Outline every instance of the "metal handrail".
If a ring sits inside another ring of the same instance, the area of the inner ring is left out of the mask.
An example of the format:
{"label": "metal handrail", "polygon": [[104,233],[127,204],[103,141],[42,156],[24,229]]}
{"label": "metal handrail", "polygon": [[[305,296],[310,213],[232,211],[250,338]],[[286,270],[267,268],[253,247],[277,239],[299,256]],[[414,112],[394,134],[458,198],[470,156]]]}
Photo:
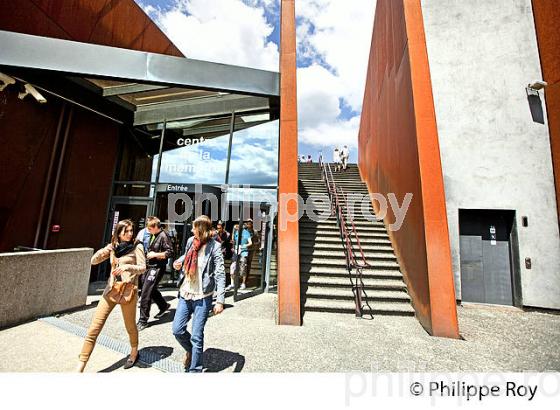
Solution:
{"label": "metal handrail", "polygon": [[[343,243],[346,259],[346,263],[354,296],[356,311],[356,317],[363,317],[362,297],[362,293],[365,297],[365,302],[371,312],[372,310],[367,301],[367,295],[364,289],[362,269],[370,266],[365,257],[357,231],[353,219],[350,219],[351,232],[356,239],[356,243],[360,253],[361,259],[361,263],[357,262],[353,249],[353,244],[344,213],[341,201],[337,192],[340,190],[346,209],[348,209],[344,191],[336,186],[330,164],[322,162],[320,157],[320,165],[322,173],[326,183],[331,205],[331,212],[335,213],[340,232],[340,236]],[[352,277],[352,270],[355,270],[355,278]]]}

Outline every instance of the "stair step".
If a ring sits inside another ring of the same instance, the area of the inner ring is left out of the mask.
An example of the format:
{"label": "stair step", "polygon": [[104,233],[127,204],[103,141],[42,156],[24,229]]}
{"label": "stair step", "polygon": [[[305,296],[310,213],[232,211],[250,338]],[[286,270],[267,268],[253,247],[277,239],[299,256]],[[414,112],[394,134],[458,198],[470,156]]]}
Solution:
{"label": "stair step", "polygon": [[[300,241],[300,249],[306,248],[321,250],[334,250],[334,251],[342,249],[342,242],[334,243],[319,243],[312,241]],[[384,243],[378,244],[367,244],[361,243],[361,246],[364,251],[372,251],[389,252],[393,252],[393,247],[389,244]],[[353,251],[359,251],[356,246]]]}
{"label": "stair step", "polygon": [[[301,276],[301,286],[314,287],[346,287],[351,288],[350,277],[335,277],[331,276],[309,275],[305,274]],[[362,280],[364,289],[379,290],[406,291],[406,286],[401,279],[384,279],[367,277],[363,277]]]}
{"label": "stair step", "polygon": [[[313,311],[339,313],[355,313],[355,305],[353,300],[349,301],[326,299],[316,299],[312,298],[305,300],[303,307],[304,311]],[[374,315],[414,316],[414,311],[412,307],[409,303],[389,302],[385,302],[369,301],[369,306],[371,308],[371,312],[367,305],[363,307],[363,312],[366,316],[370,313]]]}
{"label": "stair step", "polygon": [[[351,287],[344,288],[322,287],[310,287],[306,289],[302,287],[300,292],[308,298],[332,299],[345,300],[354,300],[354,294]],[[366,290],[365,291],[368,301],[398,301],[410,303],[410,297],[406,292],[399,290]]]}
{"label": "stair step", "polygon": [[[318,237],[314,235],[302,235],[300,232],[300,247],[303,242],[308,246],[308,244],[321,244],[327,246],[331,246],[335,244],[341,246],[341,241],[339,236],[325,237]],[[360,241],[362,246],[366,246],[385,245],[392,246],[391,242],[388,236],[384,237],[380,237],[372,238],[368,237],[367,239],[360,237]]]}
{"label": "stair step", "polygon": [[[300,249],[300,257],[307,257],[320,258],[345,260],[345,254],[341,246],[339,249],[332,249],[328,250],[311,248],[306,248]],[[370,263],[374,261],[382,261],[386,260],[397,261],[392,249],[387,251],[364,251],[364,255],[367,262]],[[361,260],[361,255],[359,249],[353,249],[355,257],[358,261]]]}
{"label": "stair step", "polygon": [[[307,269],[302,266],[300,272],[302,278],[310,279],[312,276],[316,282],[321,279],[330,280],[334,281],[328,285],[340,285],[349,284],[349,274],[345,267],[339,267],[335,268],[331,267],[312,267]],[[368,269],[370,268],[362,270],[362,278],[365,280],[394,280],[399,282],[400,286],[404,286],[404,283],[402,274],[399,270],[376,269]],[[355,276],[355,272],[353,272],[353,277]],[[340,279],[340,282],[335,281]]]}
{"label": "stair step", "polygon": [[[320,225],[300,224],[299,228],[300,232],[309,233],[316,232],[322,234],[335,233],[338,235],[340,231],[338,225]],[[368,227],[360,226],[361,227],[356,227],[356,229],[360,238],[369,234],[376,233],[380,233],[387,234],[386,228],[381,226],[372,226]]]}
{"label": "stair step", "polygon": [[[307,270],[305,265],[323,266],[334,267],[339,267],[346,268],[346,263],[344,259],[330,259],[323,257],[317,257],[302,255],[300,255],[300,265],[302,266],[302,270]],[[387,269],[396,269],[400,270],[399,266],[395,259],[387,260],[367,260],[369,266],[374,269],[378,268]]]}
{"label": "stair step", "polygon": [[[299,239],[302,241],[313,241],[322,243],[341,242],[340,235],[338,231],[327,231],[305,230],[299,229]],[[385,240],[390,242],[389,235],[385,232],[378,231],[380,232],[363,232],[359,234],[361,244],[370,241]]]}
{"label": "stair step", "polygon": [[[328,219],[322,219],[315,221],[308,217],[300,219],[300,225],[309,226],[320,226],[318,227],[327,226],[333,226],[337,227],[337,219],[333,216]],[[365,219],[354,219],[354,224],[358,231],[363,228],[377,227],[381,227],[386,228],[382,221],[369,221]],[[345,215],[344,215],[347,223],[350,224],[350,219]]]}

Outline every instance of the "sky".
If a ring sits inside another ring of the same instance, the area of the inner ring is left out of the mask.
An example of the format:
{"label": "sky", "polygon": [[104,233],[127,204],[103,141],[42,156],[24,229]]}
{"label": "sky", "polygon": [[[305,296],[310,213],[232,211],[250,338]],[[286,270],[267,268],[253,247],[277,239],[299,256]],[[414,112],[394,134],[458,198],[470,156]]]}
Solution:
{"label": "sky", "polygon": [[[334,146],[348,145],[350,149],[350,162],[357,162],[357,139],[376,0],[297,0],[296,5],[299,155],[311,155],[316,162],[320,150],[330,160]],[[279,71],[279,40],[280,0],[135,0],[187,58],[197,59],[275,71]],[[277,161],[276,154],[277,142],[270,136],[278,138],[278,122],[274,122],[235,134],[232,162],[238,166],[231,170],[232,183],[275,184]],[[162,177],[177,183],[186,170],[180,168],[179,163],[197,164],[205,160],[206,167],[195,166],[189,169],[190,176],[203,183],[221,183],[211,179],[225,170],[225,154],[227,150],[227,137],[222,137],[193,148],[183,148],[167,153],[162,170]],[[215,173],[205,172],[213,168]]]}

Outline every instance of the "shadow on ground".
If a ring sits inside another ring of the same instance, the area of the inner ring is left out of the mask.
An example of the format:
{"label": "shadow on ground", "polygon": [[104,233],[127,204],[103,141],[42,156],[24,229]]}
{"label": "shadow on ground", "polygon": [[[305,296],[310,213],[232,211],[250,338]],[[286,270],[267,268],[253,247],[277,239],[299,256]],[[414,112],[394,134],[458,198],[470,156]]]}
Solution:
{"label": "shadow on ground", "polygon": [[207,372],[220,372],[235,365],[233,372],[241,372],[245,365],[245,357],[238,353],[212,348],[210,348],[204,351],[204,366]]}
{"label": "shadow on ground", "polygon": [[[166,346],[149,346],[151,347],[146,347],[139,350],[139,361],[134,365],[140,368],[146,368],[151,367],[154,363],[158,361],[169,357],[173,352],[173,348]],[[127,356],[108,367],[99,371],[102,373],[111,372],[123,367],[128,357]]]}

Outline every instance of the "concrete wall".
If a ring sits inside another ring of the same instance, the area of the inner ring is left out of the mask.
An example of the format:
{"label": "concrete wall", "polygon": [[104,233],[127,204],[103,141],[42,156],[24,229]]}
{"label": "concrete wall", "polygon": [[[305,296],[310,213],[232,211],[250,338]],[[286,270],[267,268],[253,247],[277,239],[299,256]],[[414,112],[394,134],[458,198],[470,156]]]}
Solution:
{"label": "concrete wall", "polygon": [[17,324],[27,320],[78,307],[85,304],[87,295],[90,269],[90,261],[93,251],[90,247],[69,249],[29,252],[7,253],[0,254],[0,320],[0,328]]}
{"label": "concrete wall", "polygon": [[558,21],[560,21],[560,5],[556,2],[548,0],[533,0],[533,10],[538,41],[543,75],[543,79],[549,84],[545,92],[552,151],[552,156],[555,178],[558,215],[560,221],[560,31],[558,28]]}
{"label": "concrete wall", "polygon": [[[458,338],[458,328],[444,196],[436,125],[420,0],[378,0],[376,11],[359,134],[359,166],[362,177],[366,182],[370,193],[381,193],[386,199],[389,194],[395,194],[400,204],[407,193],[412,193],[413,197],[402,226],[398,231],[390,232],[391,240],[409,291],[418,320],[431,335]],[[395,214],[390,209],[384,221],[387,226],[395,221]],[[379,214],[379,201],[373,201],[374,210]]]}
{"label": "concrete wall", "polygon": [[[422,4],[442,160],[453,265],[457,298],[461,298],[458,212],[459,208],[470,209],[507,209],[516,211],[519,240],[519,255],[522,262],[527,257],[532,258],[532,269],[528,270],[521,264],[522,299],[524,305],[560,309],[560,244],[548,125],[533,122],[525,90],[527,84],[542,77],[531,0],[423,0]],[[521,216],[529,217],[529,226],[525,228],[521,226]]]}

